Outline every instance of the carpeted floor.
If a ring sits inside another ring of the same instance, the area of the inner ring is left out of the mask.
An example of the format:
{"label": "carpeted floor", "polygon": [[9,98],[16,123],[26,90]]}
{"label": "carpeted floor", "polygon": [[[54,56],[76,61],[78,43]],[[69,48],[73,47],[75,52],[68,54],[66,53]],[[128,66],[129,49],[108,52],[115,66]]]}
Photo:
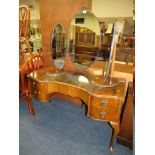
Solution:
{"label": "carpeted floor", "polygon": [[51,102],[42,104],[38,100],[33,99],[34,106],[36,111],[36,115],[34,119],[29,113],[26,104],[20,104],[19,119],[19,154],[22,155],[132,155],[133,151],[124,146],[115,143],[115,151],[110,153],[109,148],[109,144],[111,136],[112,130],[108,123],[97,121],[92,120],[85,116],[85,110],[84,106],[81,112],[79,106],[71,103],[53,98]]}

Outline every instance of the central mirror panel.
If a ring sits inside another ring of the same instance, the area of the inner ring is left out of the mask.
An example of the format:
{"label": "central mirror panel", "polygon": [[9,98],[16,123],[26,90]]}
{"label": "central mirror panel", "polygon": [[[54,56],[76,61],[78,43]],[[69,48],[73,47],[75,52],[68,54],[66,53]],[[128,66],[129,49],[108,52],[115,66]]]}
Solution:
{"label": "central mirror panel", "polygon": [[70,56],[72,60],[77,66],[79,65],[85,67],[87,67],[91,65],[94,61],[99,52],[100,40],[100,27],[99,22],[97,18],[90,10],[86,9],[81,9],[74,17],[71,21],[70,26],[68,32],[68,44],[69,49],[68,49]]}

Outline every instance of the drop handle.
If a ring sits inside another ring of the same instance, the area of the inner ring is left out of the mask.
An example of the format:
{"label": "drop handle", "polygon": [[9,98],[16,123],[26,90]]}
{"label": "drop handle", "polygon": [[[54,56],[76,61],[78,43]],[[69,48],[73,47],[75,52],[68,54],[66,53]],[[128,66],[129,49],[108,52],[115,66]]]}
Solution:
{"label": "drop handle", "polygon": [[37,94],[37,91],[35,89],[34,93]]}
{"label": "drop handle", "polygon": [[33,81],[32,83],[33,87],[37,84]]}
{"label": "drop handle", "polygon": [[102,100],[101,102],[103,107],[105,107],[107,104],[107,100]]}
{"label": "drop handle", "polygon": [[36,89],[34,92],[36,94],[40,94],[39,90],[38,93]]}
{"label": "drop handle", "polygon": [[100,112],[100,115],[103,119],[106,115],[106,112]]}

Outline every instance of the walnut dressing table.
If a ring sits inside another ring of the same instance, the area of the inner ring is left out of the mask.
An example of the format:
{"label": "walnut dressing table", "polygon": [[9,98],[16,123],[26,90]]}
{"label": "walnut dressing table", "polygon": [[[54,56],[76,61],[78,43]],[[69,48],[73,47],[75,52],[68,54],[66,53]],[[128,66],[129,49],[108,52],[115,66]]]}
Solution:
{"label": "walnut dressing table", "polygon": [[112,128],[113,128],[113,132],[112,137],[110,143],[110,149],[112,152],[113,148],[113,144],[116,137],[119,131],[120,127],[120,117],[124,101],[126,94],[126,84],[124,80],[123,79],[119,79],[120,81],[118,85],[111,87],[101,87],[101,85],[103,81],[103,76],[96,76],[89,74],[77,72],[60,71],[58,74],[55,74],[55,68],[53,67],[45,67],[28,75],[28,80],[30,92],[34,98],[35,98],[42,102],[46,102],[49,101],[53,93],[62,93],[62,94],[81,99],[85,104],[87,108],[86,115],[90,118],[96,120],[109,122]]}

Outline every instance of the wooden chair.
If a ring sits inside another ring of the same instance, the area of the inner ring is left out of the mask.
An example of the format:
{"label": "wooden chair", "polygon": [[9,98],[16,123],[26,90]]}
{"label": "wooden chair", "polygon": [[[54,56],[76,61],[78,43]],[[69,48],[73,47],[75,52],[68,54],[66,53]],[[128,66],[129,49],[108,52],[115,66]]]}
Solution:
{"label": "wooden chair", "polygon": [[19,37],[19,56],[21,56],[23,60],[25,59],[25,55],[27,54],[31,55],[32,53],[32,48],[27,38],[21,37]]}
{"label": "wooden chair", "polygon": [[28,86],[27,74],[39,69],[39,68],[43,67],[43,60],[42,55],[38,54],[39,55],[31,55],[31,57],[21,66],[20,71],[20,77],[19,82],[20,82],[19,86],[20,90],[19,95],[20,99],[19,97],[20,102],[23,102],[27,104],[30,112],[33,115],[35,115],[35,113],[32,102],[32,95],[30,93]]}
{"label": "wooden chair", "polygon": [[22,37],[20,36],[27,38],[29,38],[29,31],[30,17],[30,11],[29,6],[25,5],[23,5],[19,7],[19,36]]}
{"label": "wooden chair", "polygon": [[32,53],[32,48],[29,42],[29,34],[30,18],[30,10],[29,6],[25,5],[21,5],[19,8],[19,52],[20,60],[25,61],[25,57],[28,55],[31,55]]}

